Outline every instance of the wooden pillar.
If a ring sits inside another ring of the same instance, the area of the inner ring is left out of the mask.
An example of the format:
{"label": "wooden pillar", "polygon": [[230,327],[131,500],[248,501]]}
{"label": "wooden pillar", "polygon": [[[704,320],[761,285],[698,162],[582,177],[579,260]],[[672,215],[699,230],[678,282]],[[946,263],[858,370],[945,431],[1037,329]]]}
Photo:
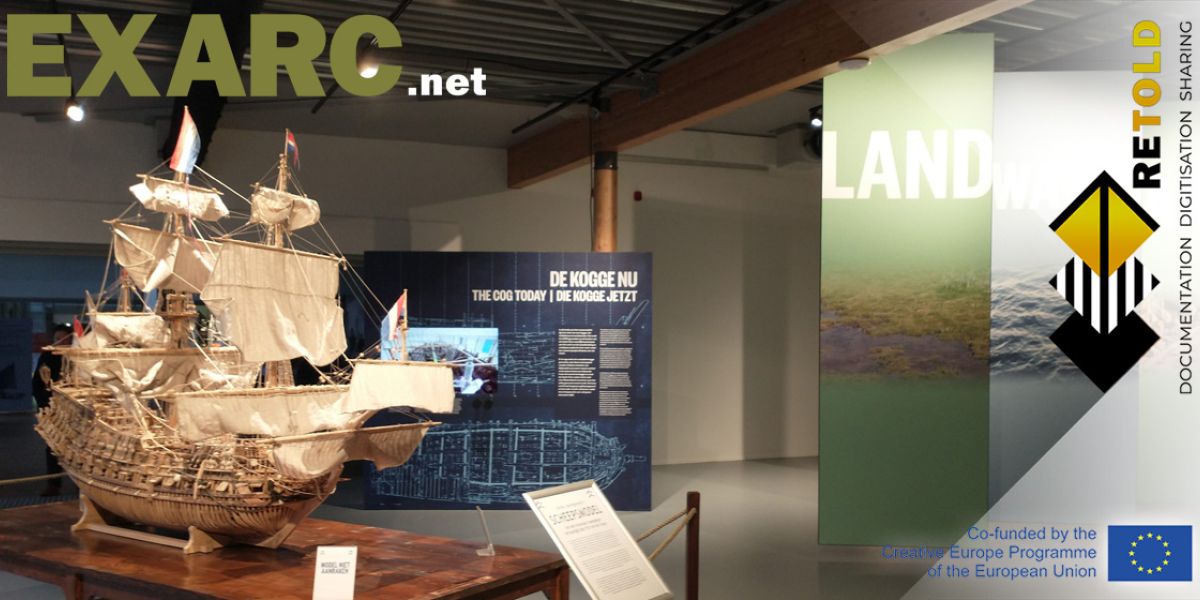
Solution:
{"label": "wooden pillar", "polygon": [[617,153],[613,151],[599,151],[594,154],[593,243],[592,251],[597,252],[615,252],[617,248]]}

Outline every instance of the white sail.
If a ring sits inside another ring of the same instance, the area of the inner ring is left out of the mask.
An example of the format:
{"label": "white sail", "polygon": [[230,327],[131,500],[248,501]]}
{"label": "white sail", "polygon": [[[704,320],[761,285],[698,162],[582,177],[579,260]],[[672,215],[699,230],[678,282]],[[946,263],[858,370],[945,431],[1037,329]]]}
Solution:
{"label": "white sail", "polygon": [[348,411],[377,410],[390,407],[404,406],[437,413],[453,413],[455,395],[452,369],[446,365],[430,363],[408,363],[393,361],[357,360],[345,406]]}
{"label": "white sail", "polygon": [[283,477],[298,479],[306,479],[318,477],[326,474],[350,459],[347,450],[347,437],[321,437],[299,441],[289,441],[281,443],[273,449],[272,453],[277,469]]}
{"label": "white sail", "polygon": [[101,387],[109,390],[130,414],[137,414],[135,399],[139,397],[152,397],[171,392],[253,386],[262,365],[243,362],[237,349],[210,349],[206,353],[199,350],[110,348],[97,350],[75,349],[65,353],[71,360],[74,383],[85,386]]}
{"label": "white sail", "polygon": [[343,412],[344,397],[349,389],[345,386],[306,386],[287,388],[265,388],[176,394],[165,398],[174,408],[179,436],[188,441],[199,441],[224,434],[259,435],[275,437],[300,435],[319,431],[345,429],[364,415]]}
{"label": "white sail", "polygon": [[198,293],[203,289],[210,276],[220,244],[119,222],[113,222],[113,249],[116,260],[125,269],[135,284],[144,291],[162,288]]}
{"label": "white sail", "polygon": [[275,440],[276,445],[272,452],[276,467],[285,478],[308,479],[325,475],[348,460],[372,460],[380,469],[402,464],[407,461],[433,423],[418,423],[386,426],[349,431],[329,432]]}
{"label": "white sail", "polygon": [[159,212],[183,215],[198,219],[214,221],[228,216],[229,211],[215,190],[147,176],[143,176],[143,182],[130,187],[130,191],[145,208]]}
{"label": "white sail", "polygon": [[65,353],[70,359],[76,382],[85,385],[116,387],[125,392],[150,395],[175,391],[246,387],[253,385],[262,365],[255,363],[245,363],[236,348],[222,348],[205,350],[109,348],[100,350],[74,349]]}
{"label": "white sail", "polygon": [[294,231],[316,224],[320,218],[320,207],[316,200],[306,197],[262,186],[256,186],[250,200],[252,206],[250,222],[268,225],[284,224],[289,231]]}
{"label": "white sail", "polygon": [[104,348],[114,346],[127,346],[143,348],[165,348],[170,340],[169,328],[161,316],[151,313],[93,313],[90,318],[92,331],[79,341],[82,347]]}
{"label": "white sail", "polygon": [[427,430],[424,423],[417,427],[381,427],[364,429],[357,432],[348,451],[350,460],[371,460],[377,468],[382,469],[398,466],[407,462],[422,440]]}
{"label": "white sail", "polygon": [[335,300],[338,289],[338,258],[230,240],[222,245],[214,271],[202,293],[202,298],[218,317],[218,327],[243,353],[247,360],[264,362],[286,360],[302,356],[315,365],[325,365],[337,358],[346,348],[342,309]]}

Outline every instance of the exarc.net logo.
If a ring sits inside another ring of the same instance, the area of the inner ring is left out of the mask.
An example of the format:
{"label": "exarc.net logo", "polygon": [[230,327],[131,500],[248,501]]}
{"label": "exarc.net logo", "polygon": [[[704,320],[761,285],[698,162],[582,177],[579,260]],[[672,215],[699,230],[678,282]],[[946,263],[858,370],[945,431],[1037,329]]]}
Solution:
{"label": "exarc.net logo", "polygon": [[1159,282],[1133,254],[1158,228],[1157,224],[1107,172],[1102,172],[1049,226],[1076,254],[1049,282],[1076,311],[1051,336],[1051,340],[1102,390],[1107,391],[1158,341],[1158,336],[1133,310]]}

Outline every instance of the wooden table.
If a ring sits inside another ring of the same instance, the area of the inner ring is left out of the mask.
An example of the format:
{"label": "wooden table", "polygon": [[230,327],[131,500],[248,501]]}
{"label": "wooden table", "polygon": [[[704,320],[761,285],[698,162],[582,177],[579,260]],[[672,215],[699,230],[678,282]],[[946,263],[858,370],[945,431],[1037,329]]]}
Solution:
{"label": "wooden table", "polygon": [[319,545],[358,545],[356,598],[512,600],[542,591],[551,600],[569,599],[569,569],[558,555],[497,545],[495,557],[476,556],[478,545],[458,540],[316,519],[305,520],[279,550],[234,546],[206,554],[185,555],[177,549],[90,532],[72,535],[68,527],[80,517],[77,503],[69,502],[0,510],[0,570],[64,586],[67,600],[186,599],[311,599],[316,549]]}

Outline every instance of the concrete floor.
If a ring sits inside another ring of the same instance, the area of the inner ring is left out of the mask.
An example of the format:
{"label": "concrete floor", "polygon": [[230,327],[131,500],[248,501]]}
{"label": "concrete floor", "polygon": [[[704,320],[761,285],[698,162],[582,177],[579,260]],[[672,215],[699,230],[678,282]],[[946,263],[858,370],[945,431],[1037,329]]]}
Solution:
{"label": "concrete floor", "polygon": [[[702,493],[701,562],[700,596],[708,600],[792,599],[881,600],[898,599],[922,576],[929,565],[915,561],[882,561],[878,548],[817,545],[817,460],[811,458],[734,462],[662,466],[653,468],[654,511],[646,513],[620,513],[625,526],[636,535],[684,508],[686,491],[695,490]],[[318,511],[318,516],[362,524],[470,539],[483,539],[476,517],[460,511],[362,511],[327,505]],[[496,543],[555,552],[554,545],[529,511],[489,511],[486,515]],[[669,587],[680,597],[684,588],[684,549],[681,537],[654,562]],[[572,586],[572,597],[587,598],[577,579]],[[643,544],[648,553],[661,538],[662,532]]]}
{"label": "concrete floor", "polygon": [[[708,600],[790,599],[887,600],[901,597],[929,566],[915,561],[881,561],[878,548],[822,546],[817,544],[817,459],[803,458],[703,464],[660,466],[653,468],[653,511],[620,513],[623,521],[634,536],[684,508],[686,491],[695,490],[702,493],[701,562],[700,596]],[[347,507],[358,497],[354,485],[347,485],[316,513],[316,517],[481,541],[483,537],[474,511],[366,511]],[[0,479],[37,474],[43,469],[40,440],[31,430],[32,417],[0,417],[0,447],[7,459],[0,462]],[[496,543],[555,552],[554,545],[529,511],[487,511],[487,518]],[[35,600],[64,598],[59,588],[0,572],[0,598]],[[682,535],[654,562],[669,587],[682,597],[684,581],[684,548]],[[36,494],[41,485],[0,487],[0,499]],[[648,553],[666,533],[662,531],[642,545]],[[587,598],[578,581],[573,582],[572,597]]]}

